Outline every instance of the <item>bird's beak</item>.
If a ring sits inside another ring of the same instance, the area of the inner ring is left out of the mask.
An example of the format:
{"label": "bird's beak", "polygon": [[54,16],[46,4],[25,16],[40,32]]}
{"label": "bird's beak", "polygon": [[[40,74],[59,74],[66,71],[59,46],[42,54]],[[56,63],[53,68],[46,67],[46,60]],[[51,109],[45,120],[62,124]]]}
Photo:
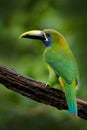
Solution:
{"label": "bird's beak", "polygon": [[45,40],[45,35],[44,31],[36,30],[31,30],[33,31],[29,31],[24,33],[19,37],[22,38],[29,38],[34,39]]}

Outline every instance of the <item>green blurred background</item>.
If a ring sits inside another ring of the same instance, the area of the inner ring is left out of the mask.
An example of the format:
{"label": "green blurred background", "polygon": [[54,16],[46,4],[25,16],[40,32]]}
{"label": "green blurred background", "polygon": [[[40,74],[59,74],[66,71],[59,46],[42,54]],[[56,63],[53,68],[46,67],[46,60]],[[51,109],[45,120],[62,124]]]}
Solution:
{"label": "green blurred background", "polygon": [[[42,58],[42,54],[45,47],[40,41],[29,40],[25,39],[19,39],[19,35],[24,32],[29,30],[36,29],[52,28],[57,30],[64,35],[76,58],[79,67],[80,73],[80,85],[79,89],[77,93],[77,97],[82,99],[87,100],[87,93],[86,89],[87,85],[87,32],[87,0],[42,0],[44,1],[39,0],[33,1],[35,0],[13,0],[15,1],[9,0],[0,0],[0,64],[6,65],[14,69],[22,74],[29,76],[35,79],[43,82],[47,82],[48,76],[48,72],[46,67]],[[60,111],[50,106],[47,106],[26,98],[12,91],[7,89],[0,84],[0,130],[42,130],[46,129],[53,130],[67,130],[65,129],[72,130],[87,130],[87,121],[79,118],[74,120],[67,111]]]}

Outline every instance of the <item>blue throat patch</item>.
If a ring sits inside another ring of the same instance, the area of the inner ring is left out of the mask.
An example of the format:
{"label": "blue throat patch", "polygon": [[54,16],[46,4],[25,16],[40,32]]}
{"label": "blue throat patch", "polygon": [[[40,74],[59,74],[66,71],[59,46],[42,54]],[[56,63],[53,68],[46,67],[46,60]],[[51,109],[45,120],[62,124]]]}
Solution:
{"label": "blue throat patch", "polygon": [[52,40],[52,36],[49,34],[47,35],[46,36],[48,40],[49,41],[43,40],[43,41],[46,46],[46,48],[51,46]]}

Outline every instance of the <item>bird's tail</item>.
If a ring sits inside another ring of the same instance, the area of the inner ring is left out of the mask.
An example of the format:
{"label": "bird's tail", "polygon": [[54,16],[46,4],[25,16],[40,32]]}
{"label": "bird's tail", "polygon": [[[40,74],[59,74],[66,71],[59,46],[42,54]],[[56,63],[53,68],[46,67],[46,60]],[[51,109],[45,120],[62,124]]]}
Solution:
{"label": "bird's tail", "polygon": [[70,84],[66,83],[64,89],[65,87],[65,94],[68,106],[69,111],[73,117],[77,117],[78,113],[77,108],[76,95],[76,88],[74,83]]}

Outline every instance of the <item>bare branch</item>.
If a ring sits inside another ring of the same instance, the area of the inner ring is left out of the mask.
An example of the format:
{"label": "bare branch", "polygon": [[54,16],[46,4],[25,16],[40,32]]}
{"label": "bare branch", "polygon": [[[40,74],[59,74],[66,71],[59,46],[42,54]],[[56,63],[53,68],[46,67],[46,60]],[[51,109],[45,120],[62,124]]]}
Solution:
{"label": "bare branch", "polygon": [[[47,104],[55,107],[59,109],[60,110],[67,110],[67,104],[65,99],[65,95],[62,91],[51,88],[50,88],[45,84],[34,80],[28,77],[24,76],[21,75],[14,70],[10,68],[0,65],[0,83],[2,84],[9,89],[10,89],[17,92],[17,93],[21,94],[25,96],[41,103]],[[87,102],[80,99],[77,99],[78,109],[79,114],[78,115],[79,117],[87,120]]]}

